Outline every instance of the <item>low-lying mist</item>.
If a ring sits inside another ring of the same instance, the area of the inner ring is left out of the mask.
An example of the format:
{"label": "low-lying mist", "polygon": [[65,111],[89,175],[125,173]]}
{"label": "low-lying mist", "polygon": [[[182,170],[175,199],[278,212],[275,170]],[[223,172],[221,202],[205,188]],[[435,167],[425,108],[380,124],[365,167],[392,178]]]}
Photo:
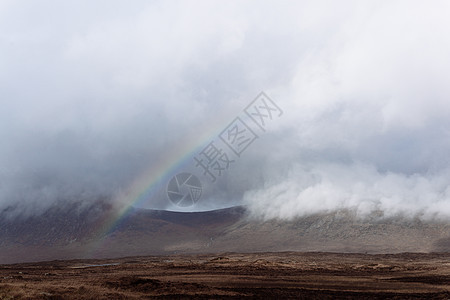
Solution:
{"label": "low-lying mist", "polygon": [[[0,4],[0,212],[15,216],[39,215],[54,206],[69,207],[75,201],[88,206],[99,199],[112,204],[131,205],[140,191],[130,188],[148,172],[157,178],[175,165],[171,172],[196,171],[205,186],[202,198],[190,211],[218,208],[245,204],[256,217],[289,219],[317,212],[350,209],[363,216],[379,210],[386,216],[399,215],[426,218],[447,218],[450,214],[450,84],[449,2],[396,1],[387,3],[348,1],[337,3],[329,1],[276,2],[264,1],[210,3],[206,1],[191,3],[172,1],[139,1],[131,5],[118,1],[76,1],[27,3],[6,1]],[[283,115],[276,119],[216,182],[209,182],[195,166],[192,157],[201,146],[210,141],[262,91],[283,109]],[[139,202],[139,208],[178,209],[167,200],[165,180]],[[151,186],[153,177],[149,177],[142,190]],[[178,156],[168,156],[178,149]]]}

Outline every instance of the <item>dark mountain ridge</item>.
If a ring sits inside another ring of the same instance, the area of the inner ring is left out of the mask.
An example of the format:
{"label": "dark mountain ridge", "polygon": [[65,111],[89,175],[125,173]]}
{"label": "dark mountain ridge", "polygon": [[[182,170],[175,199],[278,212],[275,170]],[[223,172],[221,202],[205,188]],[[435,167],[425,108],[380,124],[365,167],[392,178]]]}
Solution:
{"label": "dark mountain ridge", "polygon": [[246,208],[242,206],[203,212],[178,212],[132,208],[116,223],[117,213],[112,207],[101,204],[81,210],[78,206],[61,208],[53,207],[40,216],[8,218],[1,214],[0,223],[0,263],[8,263],[57,259],[90,258],[99,258],[180,253],[247,252],[280,251],[320,251],[381,253],[450,251],[450,222],[440,221],[424,221],[417,218],[383,218],[377,215],[362,219],[348,211],[339,211],[300,217],[289,221],[276,219],[266,220],[252,218]]}

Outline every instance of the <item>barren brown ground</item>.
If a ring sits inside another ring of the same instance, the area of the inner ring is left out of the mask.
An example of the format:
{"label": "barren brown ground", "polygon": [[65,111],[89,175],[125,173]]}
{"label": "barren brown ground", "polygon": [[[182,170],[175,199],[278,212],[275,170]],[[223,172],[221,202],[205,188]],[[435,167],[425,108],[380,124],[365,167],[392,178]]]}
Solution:
{"label": "barren brown ground", "polygon": [[410,254],[374,255],[356,254],[283,252],[249,254],[235,253],[196,255],[149,256],[102,260],[76,260],[4,265],[0,266],[0,299],[129,299],[152,298],[183,299],[192,298],[200,299],[223,298],[237,299],[241,298],[318,299],[450,299],[450,254]]}

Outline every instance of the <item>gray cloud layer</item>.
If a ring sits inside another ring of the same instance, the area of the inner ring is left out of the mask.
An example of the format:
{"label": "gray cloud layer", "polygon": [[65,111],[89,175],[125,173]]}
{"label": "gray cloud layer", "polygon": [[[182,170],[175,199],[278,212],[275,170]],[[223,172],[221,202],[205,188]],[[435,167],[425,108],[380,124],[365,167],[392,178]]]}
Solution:
{"label": "gray cloud layer", "polygon": [[[51,205],[74,201],[90,202],[102,197],[130,201],[128,187],[147,170],[156,167],[170,149],[183,146],[186,136],[201,135],[220,119],[231,120],[262,90],[266,91],[286,112],[239,160],[218,183],[209,185],[196,210],[245,203],[258,215],[289,218],[307,213],[351,207],[363,213],[379,210],[396,213],[449,216],[450,212],[449,198],[450,102],[450,63],[449,4],[443,0],[425,4],[419,1],[363,2],[359,1],[335,2],[329,1],[277,2],[137,1],[132,4],[119,1],[1,1],[0,6],[0,141],[0,209],[9,209],[22,214],[40,213]],[[162,191],[141,204],[146,207],[171,208]]]}

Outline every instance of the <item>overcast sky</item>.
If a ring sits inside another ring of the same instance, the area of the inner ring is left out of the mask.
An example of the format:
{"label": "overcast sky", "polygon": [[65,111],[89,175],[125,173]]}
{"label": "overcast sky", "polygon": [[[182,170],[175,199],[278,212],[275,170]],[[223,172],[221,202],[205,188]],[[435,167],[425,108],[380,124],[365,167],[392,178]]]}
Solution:
{"label": "overcast sky", "polygon": [[[170,151],[214,140],[211,130],[219,130],[233,120],[263,90],[284,112],[238,159],[217,182],[211,183],[198,172],[206,190],[194,210],[247,204],[257,216],[289,218],[318,211],[350,208],[364,214],[380,210],[389,215],[399,213],[429,217],[450,216],[450,3],[446,1],[75,1],[26,1],[0,0],[0,209],[25,214],[40,213],[52,205],[76,201],[91,202],[105,197],[114,201],[133,201],[129,186],[169,158]],[[141,207],[174,209],[163,192],[156,192],[139,203]]]}

